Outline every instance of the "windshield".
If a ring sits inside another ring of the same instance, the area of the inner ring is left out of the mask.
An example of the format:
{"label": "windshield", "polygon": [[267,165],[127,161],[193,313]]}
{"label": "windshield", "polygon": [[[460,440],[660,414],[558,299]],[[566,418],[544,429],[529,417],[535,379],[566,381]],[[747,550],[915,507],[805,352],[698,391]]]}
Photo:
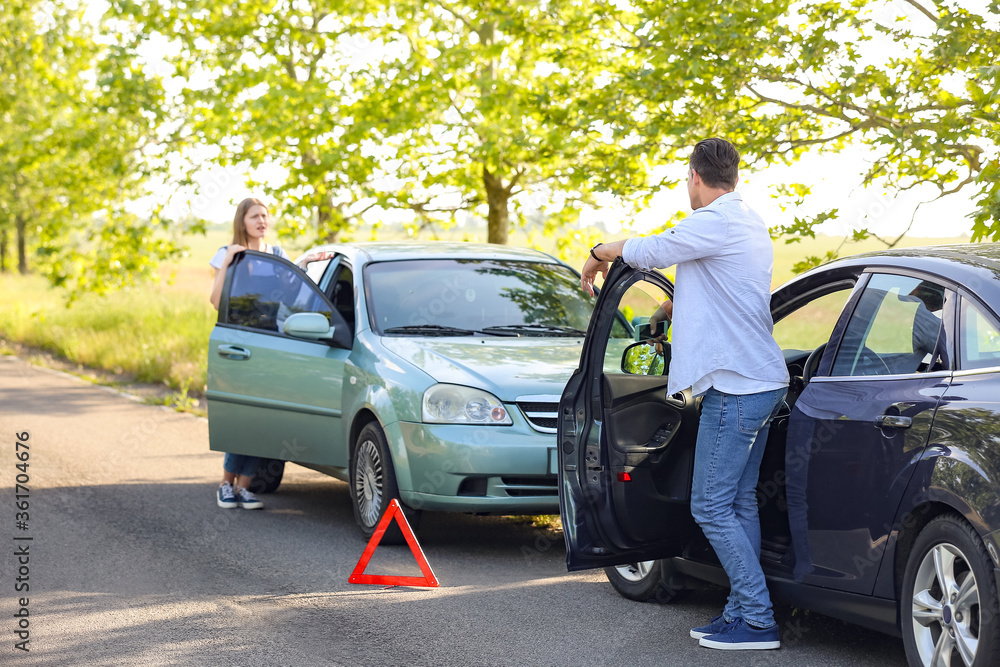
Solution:
{"label": "windshield", "polygon": [[538,262],[485,259],[475,260],[436,259],[381,262],[369,264],[365,269],[366,295],[373,328],[380,333],[408,335],[450,335],[547,336],[560,335],[583,336],[588,328],[594,301],[581,290],[578,276],[565,266]]}

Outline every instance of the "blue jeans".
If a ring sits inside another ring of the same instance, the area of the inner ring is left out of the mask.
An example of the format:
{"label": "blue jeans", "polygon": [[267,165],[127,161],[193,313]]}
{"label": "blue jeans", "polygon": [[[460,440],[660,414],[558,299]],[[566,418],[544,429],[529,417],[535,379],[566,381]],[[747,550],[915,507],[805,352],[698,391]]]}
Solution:
{"label": "blue jeans", "polygon": [[766,392],[744,395],[725,394],[712,388],[704,395],[695,455],[691,506],[692,514],[714,549],[730,580],[731,590],[723,615],[728,622],[740,618],[755,626],[765,628],[775,625],[770,598],[760,563],[760,529],[756,492],[760,466],[765,448],[770,423],[786,395],[786,388]]}
{"label": "blue jeans", "polygon": [[252,477],[257,471],[259,461],[259,457],[235,454],[225,453],[224,464],[224,471],[232,474]]}

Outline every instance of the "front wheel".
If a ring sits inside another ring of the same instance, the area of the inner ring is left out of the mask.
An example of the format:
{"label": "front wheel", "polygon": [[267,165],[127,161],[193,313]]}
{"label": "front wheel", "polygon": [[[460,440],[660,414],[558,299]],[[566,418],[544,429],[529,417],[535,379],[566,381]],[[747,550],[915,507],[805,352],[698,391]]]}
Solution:
{"label": "front wheel", "polygon": [[665,604],[676,600],[687,590],[683,577],[675,572],[668,562],[663,560],[652,560],[604,568],[605,573],[608,579],[617,592],[628,599],[644,602],[653,601]]}
{"label": "front wheel", "polygon": [[[371,537],[391,500],[399,498],[392,461],[384,434],[376,422],[368,423],[361,431],[353,449],[350,464],[350,478],[352,502],[357,523],[366,537]],[[390,544],[401,544],[406,540],[394,521],[384,534],[381,543]],[[420,514],[403,506],[412,529],[416,527]]]}
{"label": "front wheel", "polygon": [[997,616],[998,609],[997,588],[993,573],[993,567],[982,540],[973,528],[958,516],[944,515],[932,520],[917,537],[905,568],[900,605],[900,615],[906,654],[911,665],[983,667],[996,664],[1000,657],[1000,620]]}

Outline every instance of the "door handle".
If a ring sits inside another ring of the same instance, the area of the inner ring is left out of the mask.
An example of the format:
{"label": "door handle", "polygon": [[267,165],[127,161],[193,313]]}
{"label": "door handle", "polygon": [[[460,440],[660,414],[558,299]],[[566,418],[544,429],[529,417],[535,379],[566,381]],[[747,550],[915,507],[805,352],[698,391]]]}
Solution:
{"label": "door handle", "polygon": [[912,418],[907,416],[882,414],[875,419],[875,425],[880,428],[888,427],[891,428],[909,428],[912,424]]}
{"label": "door handle", "polygon": [[224,344],[218,346],[217,350],[219,355],[226,358],[236,360],[243,360],[251,358],[251,351],[243,347],[232,345]]}
{"label": "door handle", "polygon": [[665,402],[670,405],[680,408],[684,408],[687,402],[685,396],[683,392],[677,392],[671,395],[669,393],[665,398]]}

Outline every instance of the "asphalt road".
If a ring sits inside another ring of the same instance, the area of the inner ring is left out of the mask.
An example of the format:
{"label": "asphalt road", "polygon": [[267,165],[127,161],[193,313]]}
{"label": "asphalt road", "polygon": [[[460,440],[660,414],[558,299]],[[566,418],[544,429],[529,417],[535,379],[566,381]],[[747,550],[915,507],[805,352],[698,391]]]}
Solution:
{"label": "asphalt road", "polygon": [[[798,665],[906,665],[900,640],[831,619],[780,607],[776,611],[784,632],[781,651],[723,652],[700,648],[687,630],[710,619],[725,601],[722,590],[700,591],[673,605],[638,604],[617,596],[600,572],[566,573],[561,534],[509,519],[437,513],[425,514],[417,535],[441,586],[435,589],[351,585],[347,580],[367,544],[356,529],[345,484],[290,464],[280,491],[267,497],[264,511],[219,510],[213,497],[221,472],[222,455],[208,450],[207,420],[142,404],[67,375],[30,366],[14,357],[0,358],[0,431],[5,442],[0,457],[0,609],[0,663],[14,665]],[[406,546],[378,548],[367,573],[419,575]],[[17,451],[29,452],[28,467],[17,470]],[[29,653],[15,648],[27,632]],[[28,449],[15,447],[19,434],[27,438]],[[27,500],[27,520],[14,503]],[[27,474],[27,483],[15,490],[18,475]]]}

